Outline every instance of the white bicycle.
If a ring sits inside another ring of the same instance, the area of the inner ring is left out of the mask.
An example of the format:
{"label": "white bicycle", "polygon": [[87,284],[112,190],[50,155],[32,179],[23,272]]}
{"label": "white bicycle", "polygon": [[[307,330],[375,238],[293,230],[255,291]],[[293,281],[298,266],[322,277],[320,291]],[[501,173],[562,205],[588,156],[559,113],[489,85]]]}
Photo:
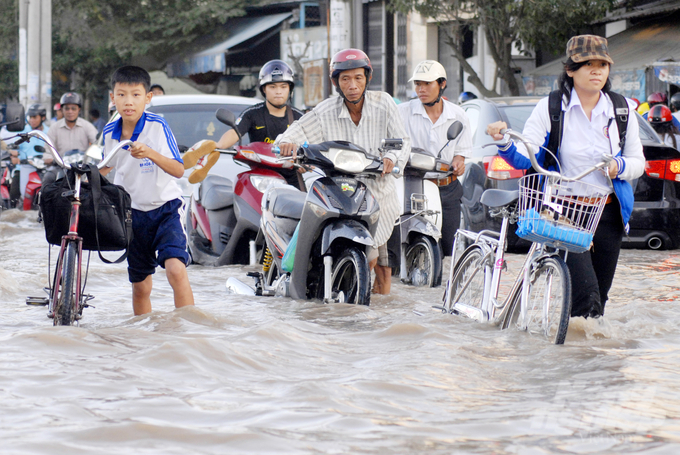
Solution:
{"label": "white bicycle", "polygon": [[[579,180],[590,173],[606,167],[612,158],[603,155],[603,161],[572,178],[566,177],[558,172],[545,170],[537,163],[532,146],[522,135],[508,129],[501,131],[507,141],[513,139],[521,141],[527,148],[532,165],[537,173],[520,178],[519,189],[513,191],[490,189],[484,192],[480,201],[490,209],[492,216],[502,216],[501,232],[486,230],[478,232],[458,230],[453,244],[452,266],[441,306],[433,307],[445,313],[465,315],[480,322],[490,322],[504,329],[512,327],[545,337],[555,344],[564,344],[571,311],[571,278],[565,262],[568,252],[583,252],[589,249],[607,199],[601,188]],[[502,271],[507,268],[504,257],[509,223],[518,222],[517,235],[533,242],[529,251],[509,293],[503,300],[499,300],[499,290]],[[465,240],[473,242],[457,259],[455,245]]]}

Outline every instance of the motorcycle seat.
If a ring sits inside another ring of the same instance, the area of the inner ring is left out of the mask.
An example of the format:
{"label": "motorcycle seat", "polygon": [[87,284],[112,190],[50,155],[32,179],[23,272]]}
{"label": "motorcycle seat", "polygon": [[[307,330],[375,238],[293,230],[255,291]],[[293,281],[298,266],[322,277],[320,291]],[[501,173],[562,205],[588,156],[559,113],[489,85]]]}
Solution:
{"label": "motorcycle seat", "polygon": [[203,181],[200,188],[200,202],[206,210],[218,210],[233,205],[233,184],[231,180],[221,176],[215,175],[208,175]]}
{"label": "motorcycle seat", "polygon": [[270,200],[273,200],[271,206],[271,211],[274,216],[300,220],[302,213],[307,194],[291,187],[281,187],[271,189],[272,193]]}

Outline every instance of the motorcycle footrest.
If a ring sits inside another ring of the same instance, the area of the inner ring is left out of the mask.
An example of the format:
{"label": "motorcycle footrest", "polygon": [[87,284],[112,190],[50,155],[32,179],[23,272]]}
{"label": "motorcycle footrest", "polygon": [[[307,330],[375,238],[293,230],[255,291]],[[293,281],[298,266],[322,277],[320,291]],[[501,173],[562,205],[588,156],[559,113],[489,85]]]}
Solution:
{"label": "motorcycle footrest", "polygon": [[26,305],[43,306],[47,306],[49,303],[49,299],[46,297],[32,297],[30,296],[26,298]]}

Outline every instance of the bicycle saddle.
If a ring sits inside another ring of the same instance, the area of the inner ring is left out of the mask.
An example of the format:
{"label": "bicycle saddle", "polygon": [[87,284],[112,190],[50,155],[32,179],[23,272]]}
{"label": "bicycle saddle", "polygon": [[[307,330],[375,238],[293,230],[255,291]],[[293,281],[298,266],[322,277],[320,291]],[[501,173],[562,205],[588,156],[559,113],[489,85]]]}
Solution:
{"label": "bicycle saddle", "polygon": [[494,207],[492,208],[502,207],[510,204],[518,199],[519,195],[519,190],[506,190],[492,189],[488,189],[481,195],[481,202],[488,207]]}

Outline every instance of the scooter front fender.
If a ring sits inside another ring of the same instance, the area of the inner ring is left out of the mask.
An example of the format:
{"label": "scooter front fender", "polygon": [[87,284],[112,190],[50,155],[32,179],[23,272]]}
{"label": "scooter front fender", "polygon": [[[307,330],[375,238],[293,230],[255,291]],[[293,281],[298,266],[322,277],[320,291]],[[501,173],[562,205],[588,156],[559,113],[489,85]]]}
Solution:
{"label": "scooter front fender", "polygon": [[322,255],[326,255],[335,241],[340,238],[344,238],[354,243],[371,246],[375,243],[368,229],[362,224],[356,220],[338,219],[329,223],[324,229],[322,233],[322,242],[321,247]]}
{"label": "scooter front fender", "polygon": [[401,225],[400,223],[401,237],[401,243],[404,244],[408,243],[411,235],[417,233],[431,237],[435,240],[435,244],[441,237],[441,231],[429,220],[422,216],[403,215]]}

